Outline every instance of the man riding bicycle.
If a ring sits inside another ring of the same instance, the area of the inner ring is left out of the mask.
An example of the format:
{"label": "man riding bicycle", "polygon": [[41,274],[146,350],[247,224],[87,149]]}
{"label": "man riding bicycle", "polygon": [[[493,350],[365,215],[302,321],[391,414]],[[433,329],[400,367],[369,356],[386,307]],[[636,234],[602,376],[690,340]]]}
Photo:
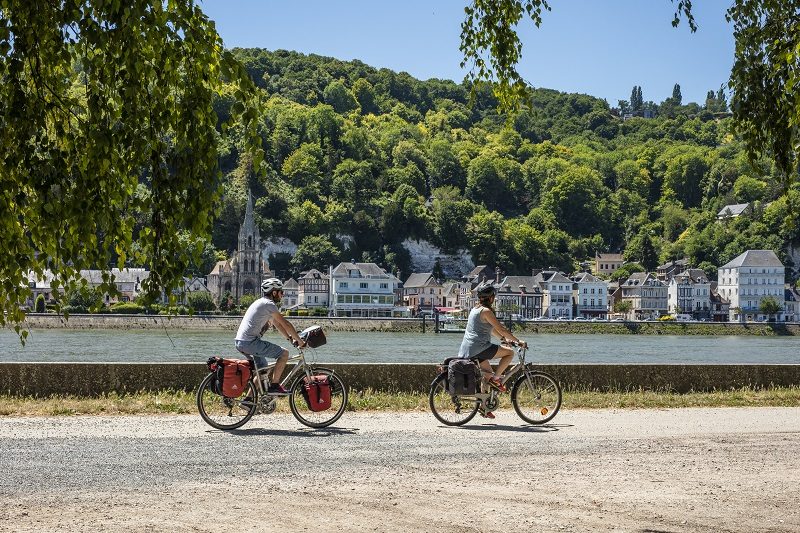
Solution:
{"label": "man riding bicycle", "polygon": [[[495,300],[496,290],[491,282],[486,282],[475,288],[479,300],[469,314],[464,336],[459,351],[459,358],[477,358],[487,383],[503,393],[506,389],[501,380],[503,373],[511,363],[514,355],[513,350],[507,346],[492,344],[491,339],[492,335],[499,337],[502,342],[513,342],[527,349],[527,343],[518,339],[498,321],[492,307]],[[496,358],[500,359],[495,374],[489,361]],[[483,417],[494,418],[493,413],[480,411]]]}
{"label": "man riding bicycle", "polygon": [[270,323],[290,341],[296,346],[304,346],[305,342],[299,337],[295,329],[281,314],[278,307],[283,295],[283,284],[278,278],[269,278],[262,282],[261,287],[263,297],[252,303],[248,308],[242,320],[235,339],[236,348],[239,352],[253,357],[258,368],[266,367],[269,359],[275,359],[276,363],[271,376],[271,381],[266,394],[277,395],[288,395],[289,393],[280,383],[280,378],[285,368],[289,355],[288,350],[262,339],[261,335],[268,329]]}

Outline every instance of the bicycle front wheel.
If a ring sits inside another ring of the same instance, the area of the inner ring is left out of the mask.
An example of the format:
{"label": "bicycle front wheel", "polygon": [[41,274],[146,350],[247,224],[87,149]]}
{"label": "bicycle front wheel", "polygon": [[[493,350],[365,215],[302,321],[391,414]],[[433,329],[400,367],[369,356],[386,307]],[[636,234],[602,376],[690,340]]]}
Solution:
{"label": "bicycle front wheel", "polygon": [[203,420],[214,428],[222,430],[232,430],[240,427],[250,420],[257,410],[258,398],[252,382],[248,382],[243,394],[237,398],[229,398],[218,394],[212,390],[216,381],[214,373],[210,373],[201,383],[196,396],[196,401],[199,413]]}
{"label": "bicycle front wheel", "polygon": [[311,372],[311,376],[327,376],[330,387],[331,403],[327,409],[316,411],[311,409],[307,397],[304,393],[304,389],[306,374],[302,374],[294,381],[290,388],[291,393],[289,397],[290,409],[297,420],[307,426],[314,428],[322,428],[331,425],[341,417],[347,406],[348,393],[344,383],[333,370],[321,368],[314,368]]}
{"label": "bicycle front wheel", "polygon": [[543,424],[554,418],[560,409],[562,398],[562,391],[557,381],[547,373],[539,371],[522,372],[512,387],[511,396],[512,405],[519,416],[528,423],[535,424]]}
{"label": "bicycle front wheel", "polygon": [[447,389],[447,373],[442,373],[434,379],[431,385],[429,396],[429,405],[434,416],[442,423],[449,426],[457,426],[462,425],[468,422],[476,415],[479,405],[479,401],[474,399],[469,399],[458,396],[452,397]]}

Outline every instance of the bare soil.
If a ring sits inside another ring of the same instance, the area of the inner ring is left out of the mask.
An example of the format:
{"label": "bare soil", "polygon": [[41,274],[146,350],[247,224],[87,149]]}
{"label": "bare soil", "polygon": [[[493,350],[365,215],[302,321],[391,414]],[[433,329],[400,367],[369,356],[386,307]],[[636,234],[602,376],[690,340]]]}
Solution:
{"label": "bare soil", "polygon": [[501,411],[495,421],[478,418],[461,428],[442,427],[429,413],[346,413],[333,429],[313,430],[301,426],[289,415],[257,416],[241,430],[226,433],[211,429],[196,416],[0,418],[0,531],[321,531],[631,531],[650,532],[719,531],[800,531],[800,408],[701,408],[660,410],[563,410],[551,424],[539,428],[523,424],[512,411]]}

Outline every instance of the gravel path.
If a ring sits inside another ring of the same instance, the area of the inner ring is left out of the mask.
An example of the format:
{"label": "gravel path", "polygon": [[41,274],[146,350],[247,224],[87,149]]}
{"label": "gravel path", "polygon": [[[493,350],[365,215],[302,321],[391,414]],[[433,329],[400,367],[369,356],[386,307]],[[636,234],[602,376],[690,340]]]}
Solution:
{"label": "gravel path", "polygon": [[196,416],[20,418],[0,418],[0,531],[250,531],[254,530],[365,531],[800,531],[800,408],[562,411],[550,426],[524,426],[512,411],[501,411],[493,422],[477,419],[461,429],[443,427],[428,413],[346,413],[333,429],[313,430],[301,426],[289,415],[257,416],[241,430],[226,433],[210,429]]}

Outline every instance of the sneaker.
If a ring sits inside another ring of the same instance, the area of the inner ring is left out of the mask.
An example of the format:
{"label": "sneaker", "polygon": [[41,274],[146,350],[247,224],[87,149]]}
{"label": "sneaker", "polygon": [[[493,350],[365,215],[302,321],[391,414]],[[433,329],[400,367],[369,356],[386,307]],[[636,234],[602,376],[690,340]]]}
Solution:
{"label": "sneaker", "polygon": [[267,395],[280,396],[286,396],[291,393],[280,384],[270,384],[267,391]]}
{"label": "sneaker", "polygon": [[495,416],[493,412],[489,411],[488,412],[483,409],[484,408],[479,408],[479,414],[483,417],[489,419],[495,419]]}
{"label": "sneaker", "polygon": [[487,379],[488,384],[492,387],[496,389],[500,392],[506,392],[507,388],[503,385],[499,378],[493,376],[493,377]]}

